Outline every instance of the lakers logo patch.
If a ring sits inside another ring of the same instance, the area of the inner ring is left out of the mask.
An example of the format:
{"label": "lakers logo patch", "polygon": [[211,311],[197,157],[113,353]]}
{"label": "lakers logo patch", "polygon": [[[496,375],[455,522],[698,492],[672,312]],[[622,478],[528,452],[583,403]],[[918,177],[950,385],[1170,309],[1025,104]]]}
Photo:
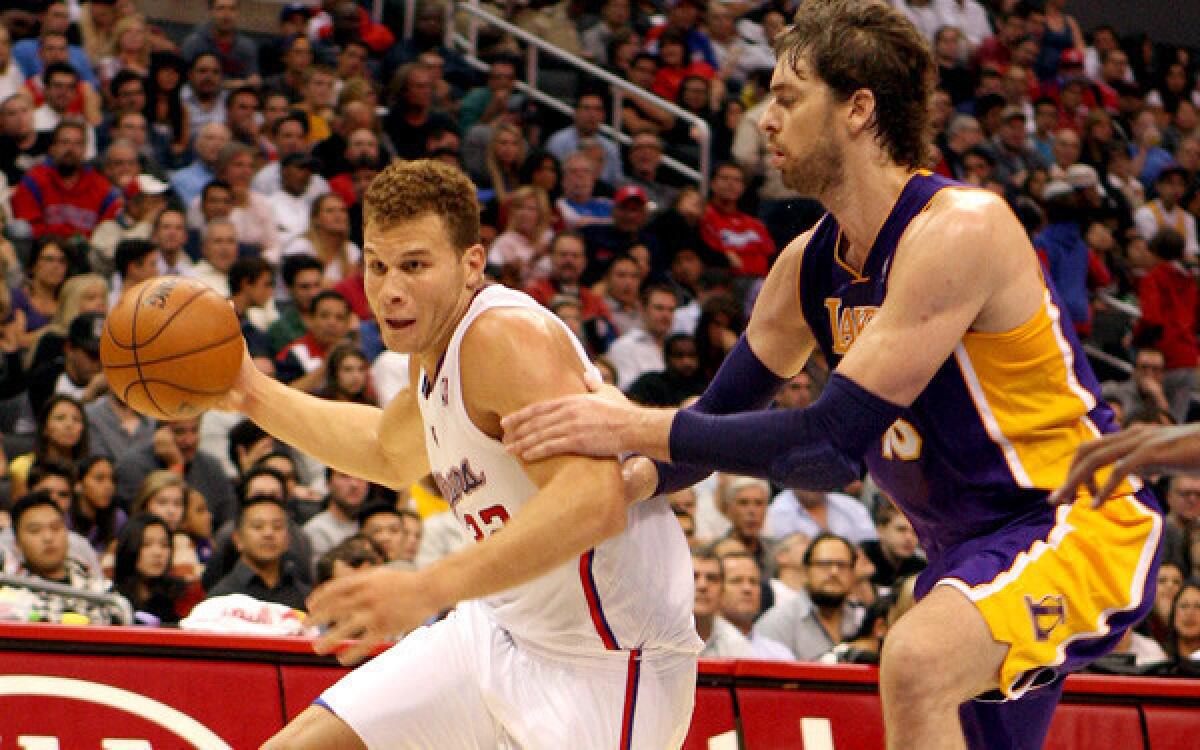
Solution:
{"label": "lakers logo patch", "polygon": [[1066,605],[1064,599],[1061,595],[1046,595],[1035,601],[1032,596],[1026,595],[1024,599],[1030,614],[1035,639],[1040,642],[1048,640],[1054,629],[1066,623]]}

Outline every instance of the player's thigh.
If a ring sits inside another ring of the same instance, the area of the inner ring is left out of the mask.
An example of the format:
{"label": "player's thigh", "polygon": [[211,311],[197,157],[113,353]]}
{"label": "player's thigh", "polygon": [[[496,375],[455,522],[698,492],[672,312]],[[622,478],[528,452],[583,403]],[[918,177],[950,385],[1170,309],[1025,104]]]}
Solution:
{"label": "player's thigh", "polygon": [[610,662],[599,664],[579,664],[540,659],[523,653],[510,660],[510,672],[492,694],[498,717],[519,746],[528,750],[548,750],[567,747],[577,750],[610,750],[615,747],[648,750],[667,750],[681,746],[689,726],[694,703],[697,661],[692,656],[676,655],[630,660],[626,652]]}
{"label": "player's thigh", "polygon": [[881,679],[886,683],[903,688],[897,698],[919,699],[930,696],[958,703],[997,687],[999,671],[1009,647],[995,640],[981,612],[963,593],[948,586],[937,586],[896,622],[885,638],[881,664]]}
{"label": "player's thigh", "polygon": [[312,705],[299,714],[278,733],[262,746],[262,750],[366,750],[366,746],[360,737],[343,721],[324,707],[319,705]]}
{"label": "player's thigh", "polygon": [[395,646],[355,670],[326,691],[317,701],[351,728],[369,749],[420,750],[431,748],[454,750],[492,750],[506,745],[480,688],[481,653],[489,644],[491,624],[471,606],[464,606],[437,624],[417,630]]}

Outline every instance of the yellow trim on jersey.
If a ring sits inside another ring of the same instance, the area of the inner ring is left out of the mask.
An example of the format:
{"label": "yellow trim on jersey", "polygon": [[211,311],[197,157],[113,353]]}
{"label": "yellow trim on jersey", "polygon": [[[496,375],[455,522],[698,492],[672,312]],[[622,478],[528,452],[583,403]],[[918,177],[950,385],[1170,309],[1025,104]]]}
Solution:
{"label": "yellow trim on jersey", "polygon": [[1148,572],[1160,541],[1162,518],[1132,495],[1120,495],[1093,511],[1087,498],[1058,509],[1057,522],[1045,539],[1040,539],[1016,557],[1011,567],[986,584],[971,586],[958,579],[944,579],[938,583],[956,587],[976,604],[995,639],[1011,647],[999,671],[1000,689],[1009,698],[1016,698],[1032,687],[1041,669],[1058,667],[1065,660],[1067,647],[1076,640],[1109,635],[1108,617],[1117,612],[1135,609],[1143,603]]}
{"label": "yellow trim on jersey", "polygon": [[968,332],[954,354],[983,426],[994,443],[1001,449],[1015,482],[1021,487],[1052,489],[1062,484],[1077,446],[1100,435],[1087,415],[1096,405],[1096,397],[1079,383],[1074,370],[1074,354],[1061,328],[1065,321],[1047,290],[1042,306],[1023,324],[1005,333]]}

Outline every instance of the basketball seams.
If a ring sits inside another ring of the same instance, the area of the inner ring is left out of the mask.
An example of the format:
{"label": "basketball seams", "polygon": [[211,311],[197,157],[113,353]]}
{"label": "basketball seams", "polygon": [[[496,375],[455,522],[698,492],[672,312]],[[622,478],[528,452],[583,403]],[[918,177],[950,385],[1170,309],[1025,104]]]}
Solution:
{"label": "basketball seams", "polygon": [[[242,336],[241,330],[222,339],[191,350],[147,360],[141,360],[140,365],[148,366],[160,364],[208,351],[229,343]],[[139,362],[128,362],[124,363],[104,365],[107,370],[119,370],[137,366]]]}
{"label": "basketball seams", "polygon": [[[148,286],[142,286],[139,290],[137,299],[134,306],[130,329],[132,346],[130,350],[133,355],[138,377],[136,383],[142,383],[144,391],[153,408],[161,414],[167,413],[158,403],[149,387],[144,384],[142,370],[137,343],[137,327],[138,313],[142,305],[142,301]],[[165,324],[160,327],[159,334],[166,326]],[[127,388],[124,394],[128,395],[130,388]]]}
{"label": "basketball seams", "polygon": [[[182,303],[160,324],[158,330],[145,341],[139,342],[134,338],[134,347],[146,347],[163,334],[173,320],[179,315],[191,304],[202,295],[210,292],[223,301],[225,301],[209,287],[203,284],[203,287]],[[141,307],[141,298],[139,295],[138,306]],[[135,320],[137,311],[135,307]]]}

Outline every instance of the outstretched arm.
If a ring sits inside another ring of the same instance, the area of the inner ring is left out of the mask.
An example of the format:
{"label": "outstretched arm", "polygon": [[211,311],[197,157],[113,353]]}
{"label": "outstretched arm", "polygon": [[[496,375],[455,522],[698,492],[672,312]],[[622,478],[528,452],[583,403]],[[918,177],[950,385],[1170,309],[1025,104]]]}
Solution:
{"label": "outstretched arm", "polygon": [[[347,663],[360,659],[385,638],[409,631],[435,613],[464,600],[482,597],[525,583],[586,552],[623,529],[628,516],[616,460],[568,456],[525,464],[524,468],[539,489],[497,533],[416,573],[383,569],[331,583],[315,591],[308,604],[315,624],[332,624],[317,645],[318,651],[332,652],[345,637],[363,639],[338,657]],[[534,401],[585,392],[583,367],[565,331],[541,312],[502,310],[488,312],[473,324],[462,344],[463,393],[472,421],[486,433],[498,436],[501,417]]]}

